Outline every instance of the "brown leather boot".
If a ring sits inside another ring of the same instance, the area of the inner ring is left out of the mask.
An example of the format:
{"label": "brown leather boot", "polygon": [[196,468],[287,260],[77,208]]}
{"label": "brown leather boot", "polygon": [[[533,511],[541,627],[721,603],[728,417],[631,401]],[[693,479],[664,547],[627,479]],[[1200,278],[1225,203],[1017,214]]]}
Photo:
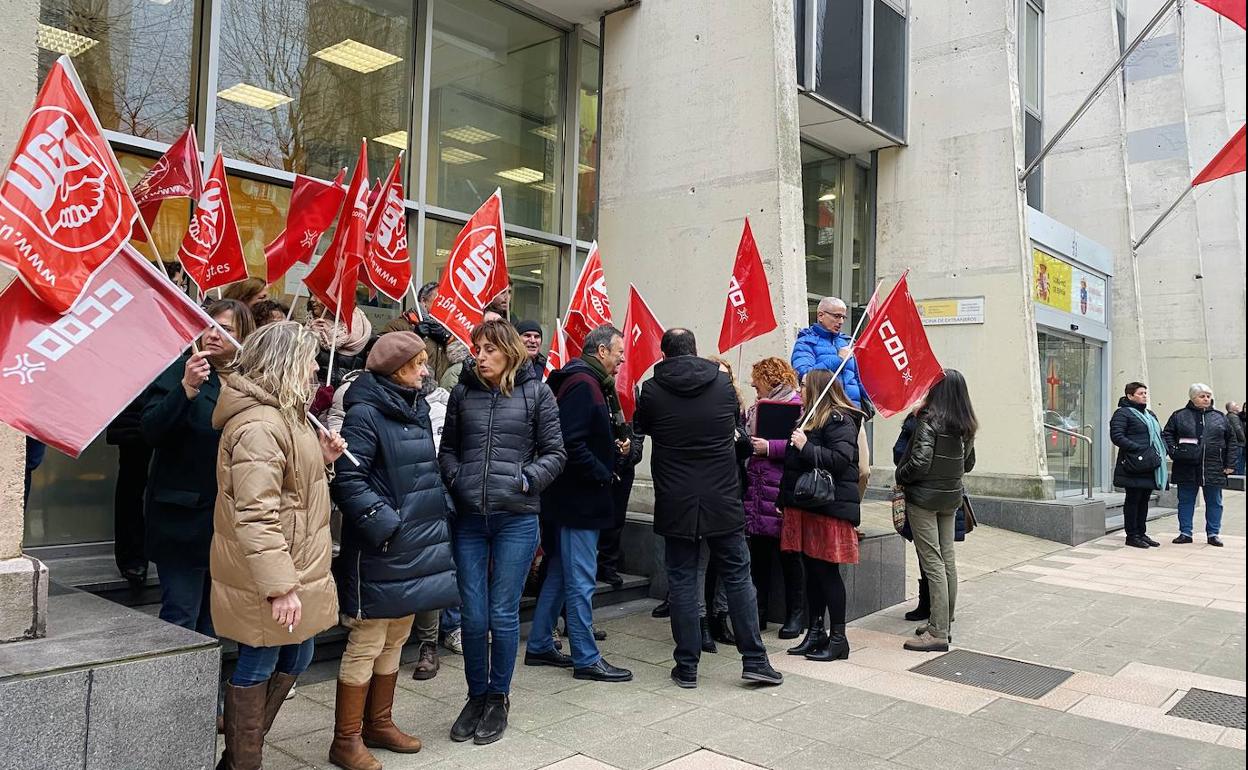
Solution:
{"label": "brown leather boot", "polygon": [[226,683],[224,711],[225,751],[218,766],[224,770],[261,770],[264,733],[263,726],[265,702],[268,686],[268,681],[246,687],[239,687]]}
{"label": "brown leather boot", "polygon": [[419,752],[422,747],[421,739],[405,734],[392,722],[392,709],[398,672],[386,675],[373,675],[365,706],[364,721],[362,733],[365,746],[372,748],[382,748],[393,752],[406,754]]}
{"label": "brown leather boot", "polygon": [[363,715],[370,684],[350,685],[338,680],[336,695],[334,736],[329,753],[329,762],[345,770],[382,770],[382,764],[366,748],[361,738]]}
{"label": "brown leather boot", "polygon": [[295,684],[297,677],[293,675],[282,673],[276,673],[270,678],[266,697],[264,719],[264,731],[266,735],[269,731],[290,690]]}

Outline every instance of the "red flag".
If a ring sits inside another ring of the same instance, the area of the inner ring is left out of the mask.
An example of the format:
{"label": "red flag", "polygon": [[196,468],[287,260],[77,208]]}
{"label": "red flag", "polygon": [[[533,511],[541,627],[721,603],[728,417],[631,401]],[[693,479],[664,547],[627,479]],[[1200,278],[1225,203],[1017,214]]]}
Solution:
{"label": "red flag", "polygon": [[438,287],[436,299],[428,314],[443,324],[454,335],[471,348],[471,331],[482,322],[485,307],[509,286],[507,267],[501,191],[497,189],[471,217],[456,237]]}
{"label": "red flag", "polygon": [[61,56],[50,70],[17,143],[17,150],[0,184],[0,262],[14,268],[23,282],[41,300],[60,313],[66,312],[82,294],[91,275],[126,244],[139,211],[68,57]]}
{"label": "red flag", "polygon": [[134,186],[132,192],[146,228],[136,228],[133,234],[133,240],[146,241],[146,235],[156,218],[163,201],[172,198],[198,198],[202,191],[202,180],[201,163],[193,126],[190,126],[169,148]]}
{"label": "red flag", "polygon": [[341,169],[334,181],[330,182],[300,175],[296,175],[289,202],[286,228],[265,248],[266,268],[266,281],[271,284],[275,283],[297,262],[309,262],[320,238],[331,225],[341,206],[346,194],[344,187],[345,169]]}
{"label": "red flag", "polygon": [[210,319],[129,245],[92,275],[83,295],[68,313],[62,316],[41,302],[19,282],[12,282],[0,296],[0,419],[14,428],[75,457],[211,323]]}
{"label": "red flag", "polygon": [[318,263],[303,280],[310,293],[351,330],[355,304],[356,287],[359,281],[359,273],[364,257],[369,195],[367,149],[362,139],[356,167],[353,172],[334,236],[329,247]]}
{"label": "red flag", "polygon": [[774,330],[777,326],[773,310],[768,282],[760,255],[747,218],[738,248],[732,276],[729,285],[727,299],[719,340],[719,350],[721,354],[736,346]]}
{"label": "red flag", "polygon": [[368,241],[364,263],[367,282],[395,302],[401,301],[412,278],[411,267],[408,251],[407,223],[402,180],[400,176],[403,153],[399,153],[373,208],[367,227]]}
{"label": "red flag", "polygon": [[644,374],[662,358],[660,344],[664,329],[634,286],[630,284],[629,297],[623,330],[624,338],[624,361],[616,374],[617,392],[625,418],[631,421],[636,407],[635,390]]}
{"label": "red flag", "polygon": [[231,204],[222,155],[218,152],[188,228],[178,252],[178,257],[189,276],[203,292],[246,279],[248,275],[239,235]]}
{"label": "red flag", "polygon": [[1245,126],[1241,126],[1239,130],[1231,139],[1192,181],[1192,187],[1197,186],[1226,176],[1245,171],[1245,157],[1246,153],[1245,136]]}
{"label": "red flag", "polygon": [[859,378],[880,415],[888,417],[906,410],[923,398],[929,389],[944,376],[943,369],[931,349],[917,308],[908,290],[907,279],[904,273],[900,280],[869,321],[854,344],[854,354],[858,364]]}
{"label": "red flag", "polygon": [[599,249],[595,240],[591,247],[574,289],[564,324],[568,352],[571,357],[577,357],[581,354],[585,338],[594,329],[602,325],[612,323],[611,311]]}
{"label": "red flag", "polygon": [[555,318],[555,334],[548,355],[542,379],[547,380],[552,373],[562,368],[570,359],[566,334],[560,320]]}
{"label": "red flag", "polygon": [[1245,0],[1195,0],[1200,4],[1204,5],[1219,14],[1231,20],[1239,26],[1245,28],[1247,15]]}

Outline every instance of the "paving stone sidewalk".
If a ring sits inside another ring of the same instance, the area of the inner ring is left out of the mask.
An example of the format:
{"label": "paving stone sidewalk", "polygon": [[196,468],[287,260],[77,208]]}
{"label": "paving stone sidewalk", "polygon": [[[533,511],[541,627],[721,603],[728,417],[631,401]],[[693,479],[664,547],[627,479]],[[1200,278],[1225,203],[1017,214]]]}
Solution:
{"label": "paving stone sidewalk", "polygon": [[[1166,714],[1193,687],[1244,697],[1245,518],[1243,493],[1228,493],[1223,548],[1171,545],[1176,520],[1163,518],[1149,525],[1164,547],[1148,551],[1126,548],[1119,534],[1072,549],[983,526],[958,548],[961,581],[954,632],[957,647],[1066,669],[1074,674],[1043,698],[1028,700],[913,673],[909,669],[936,656],[903,652],[901,645],[915,627],[900,617],[908,607],[902,604],[850,624],[850,661],[816,663],[785,655],[773,628],[764,636],[786,678],[781,688],[757,689],[739,679],[740,661],[727,651],[703,657],[698,690],[683,690],[670,683],[671,643],[669,624],[649,617],[650,601],[599,610],[596,618],[610,636],[601,646],[609,661],[633,669],[635,682],[612,685],[574,681],[566,671],[516,666],[510,731],[500,743],[485,747],[451,743],[446,735],[465,697],[461,658],[448,654],[436,679],[415,683],[405,662],[395,707],[395,721],[426,740],[419,755],[377,754],[387,768],[611,770],[734,768],[1077,768],[1244,768],[1245,731]],[[336,665],[320,664],[306,674],[269,735],[265,766],[271,770],[328,766]]]}

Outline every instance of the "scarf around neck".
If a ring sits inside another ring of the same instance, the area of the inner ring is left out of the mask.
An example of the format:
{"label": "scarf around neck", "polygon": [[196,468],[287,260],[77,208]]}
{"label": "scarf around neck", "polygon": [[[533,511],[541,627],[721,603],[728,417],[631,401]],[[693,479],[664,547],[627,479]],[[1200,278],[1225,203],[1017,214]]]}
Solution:
{"label": "scarf around neck", "polygon": [[310,317],[307,322],[307,328],[316,336],[321,349],[328,350],[335,346],[340,354],[355,355],[361,352],[372,335],[372,324],[360,309],[355,307],[352,318],[352,331],[348,332],[345,324],[341,320],[336,323],[333,318]]}
{"label": "scarf around neck", "polygon": [[582,359],[585,363],[595,374],[603,391],[607,406],[610,413],[613,432],[617,439],[626,437],[624,429],[626,423],[619,400],[616,385],[615,378],[607,373],[601,361],[592,354],[587,353],[582,355]]}

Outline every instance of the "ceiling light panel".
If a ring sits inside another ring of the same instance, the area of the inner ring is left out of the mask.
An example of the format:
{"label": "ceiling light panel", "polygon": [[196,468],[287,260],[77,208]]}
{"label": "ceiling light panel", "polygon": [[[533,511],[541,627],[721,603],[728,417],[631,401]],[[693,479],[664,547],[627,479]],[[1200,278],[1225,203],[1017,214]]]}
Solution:
{"label": "ceiling light panel", "polygon": [[578,174],[582,174],[591,173],[595,171],[595,167],[582,163],[578,163]]}
{"label": "ceiling light panel", "polygon": [[530,132],[548,141],[554,142],[558,141],[559,134],[557,125],[551,124],[532,129]]}
{"label": "ceiling light panel", "polygon": [[264,110],[271,110],[279,106],[294,101],[291,97],[251,85],[243,83],[239,83],[217,93],[220,98]]}
{"label": "ceiling light panel", "polygon": [[530,185],[534,188],[548,194],[553,194],[555,191],[555,185],[553,181],[543,181]]}
{"label": "ceiling light panel", "polygon": [[442,131],[443,136],[467,144],[478,144],[501,139],[498,135],[470,125],[467,125]]}
{"label": "ceiling light panel", "polygon": [[77,56],[97,45],[98,40],[72,32],[64,30],[41,23],[39,22],[36,39],[38,47],[58,53],[71,56]]}
{"label": "ceiling light panel", "polygon": [[441,151],[441,158],[444,163],[455,165],[461,165],[475,162],[485,160],[485,156],[455,147],[444,147]]}
{"label": "ceiling light panel", "polygon": [[512,181],[524,184],[529,184],[542,181],[545,177],[543,172],[527,167],[518,167],[497,172],[496,175],[502,178]]}
{"label": "ceiling light panel", "polygon": [[349,38],[338,43],[315,52],[313,56],[334,64],[362,73],[370,73],[402,61],[402,58]]}
{"label": "ceiling light panel", "polygon": [[377,142],[401,149],[406,149],[408,141],[408,132],[400,130],[376,137],[373,140]]}

